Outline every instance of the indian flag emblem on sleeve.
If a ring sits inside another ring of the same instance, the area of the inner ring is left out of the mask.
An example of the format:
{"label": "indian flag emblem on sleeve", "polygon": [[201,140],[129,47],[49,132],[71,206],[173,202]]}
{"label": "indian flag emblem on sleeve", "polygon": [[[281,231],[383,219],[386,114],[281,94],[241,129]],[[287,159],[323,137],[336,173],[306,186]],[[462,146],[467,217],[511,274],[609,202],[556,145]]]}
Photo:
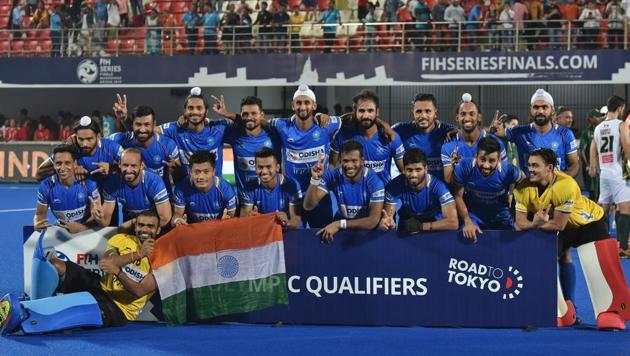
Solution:
{"label": "indian flag emblem on sleeve", "polygon": [[251,217],[199,223],[180,226],[157,240],[151,260],[151,264],[162,300],[162,310],[167,324],[177,324],[231,314],[245,313],[278,304],[288,304],[284,251],[281,227],[275,221],[275,213]]}

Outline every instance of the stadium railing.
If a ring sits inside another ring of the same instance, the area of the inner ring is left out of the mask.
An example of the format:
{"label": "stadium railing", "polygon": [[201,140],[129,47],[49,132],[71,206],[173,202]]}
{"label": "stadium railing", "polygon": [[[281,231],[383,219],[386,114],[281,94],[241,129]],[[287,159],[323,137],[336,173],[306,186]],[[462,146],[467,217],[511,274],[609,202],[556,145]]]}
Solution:
{"label": "stadium railing", "polygon": [[46,56],[73,57],[141,55],[218,54],[323,52],[339,52],[343,53],[380,51],[395,52],[428,51],[502,51],[594,49],[616,48],[628,50],[629,22],[623,22],[623,29],[618,29],[615,34],[609,30],[606,20],[602,20],[599,27],[588,29],[582,27],[583,21],[523,21],[523,30],[516,31],[517,23],[513,22],[508,24],[481,22],[452,23],[442,22],[379,22],[371,23],[351,22],[340,25],[313,24],[285,25],[280,27],[242,26],[224,26],[213,34],[205,35],[203,26],[188,32],[183,26],[169,27],[150,27],[67,29],[59,31],[29,29],[25,30],[0,30],[0,57],[42,57]]}

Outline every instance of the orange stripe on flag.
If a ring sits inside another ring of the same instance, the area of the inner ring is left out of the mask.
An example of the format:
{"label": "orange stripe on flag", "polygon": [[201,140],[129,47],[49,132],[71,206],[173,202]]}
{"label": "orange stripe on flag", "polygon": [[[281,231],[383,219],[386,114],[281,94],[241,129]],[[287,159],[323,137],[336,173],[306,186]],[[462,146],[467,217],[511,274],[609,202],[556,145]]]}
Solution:
{"label": "orange stripe on flag", "polygon": [[262,246],[273,242],[282,240],[282,228],[276,221],[274,213],[242,218],[235,218],[219,221],[212,221],[179,226],[157,240],[151,258],[151,265],[154,270],[184,256],[191,256],[227,250],[239,250]]}

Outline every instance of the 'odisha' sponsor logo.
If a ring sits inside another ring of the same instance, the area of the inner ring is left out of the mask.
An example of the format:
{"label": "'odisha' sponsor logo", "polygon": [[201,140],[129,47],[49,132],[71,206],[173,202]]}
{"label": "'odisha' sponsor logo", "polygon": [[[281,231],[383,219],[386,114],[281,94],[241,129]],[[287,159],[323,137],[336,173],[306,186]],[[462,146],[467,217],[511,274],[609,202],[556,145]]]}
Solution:
{"label": "'odisha' sponsor logo", "polygon": [[299,151],[293,150],[289,150],[287,153],[288,160],[294,163],[301,163],[317,161],[320,157],[325,155],[325,150],[324,146],[321,146],[313,148]]}
{"label": "'odisha' sponsor logo", "polygon": [[486,290],[492,293],[502,293],[502,299],[512,299],[520,294],[523,287],[523,277],[518,270],[512,266],[508,267],[507,272],[500,268],[453,258],[449,260],[448,272],[448,283],[453,283],[470,288],[482,290]]}
{"label": "'odisha' sponsor logo", "polygon": [[365,161],[364,164],[364,166],[373,170],[377,172],[379,172],[383,170],[385,165],[385,161]]}

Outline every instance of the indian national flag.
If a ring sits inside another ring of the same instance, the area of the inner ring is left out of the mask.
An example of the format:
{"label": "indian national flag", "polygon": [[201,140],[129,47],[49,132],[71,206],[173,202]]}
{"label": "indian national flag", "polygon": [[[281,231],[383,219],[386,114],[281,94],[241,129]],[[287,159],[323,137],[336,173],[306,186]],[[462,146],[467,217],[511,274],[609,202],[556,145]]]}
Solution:
{"label": "indian national flag", "polygon": [[252,217],[238,218],[180,226],[157,240],[151,260],[151,264],[162,300],[162,308],[167,324],[176,324],[230,314],[243,313],[267,307],[276,304],[288,304],[286,281],[284,252],[281,227],[275,221],[274,213]]}

